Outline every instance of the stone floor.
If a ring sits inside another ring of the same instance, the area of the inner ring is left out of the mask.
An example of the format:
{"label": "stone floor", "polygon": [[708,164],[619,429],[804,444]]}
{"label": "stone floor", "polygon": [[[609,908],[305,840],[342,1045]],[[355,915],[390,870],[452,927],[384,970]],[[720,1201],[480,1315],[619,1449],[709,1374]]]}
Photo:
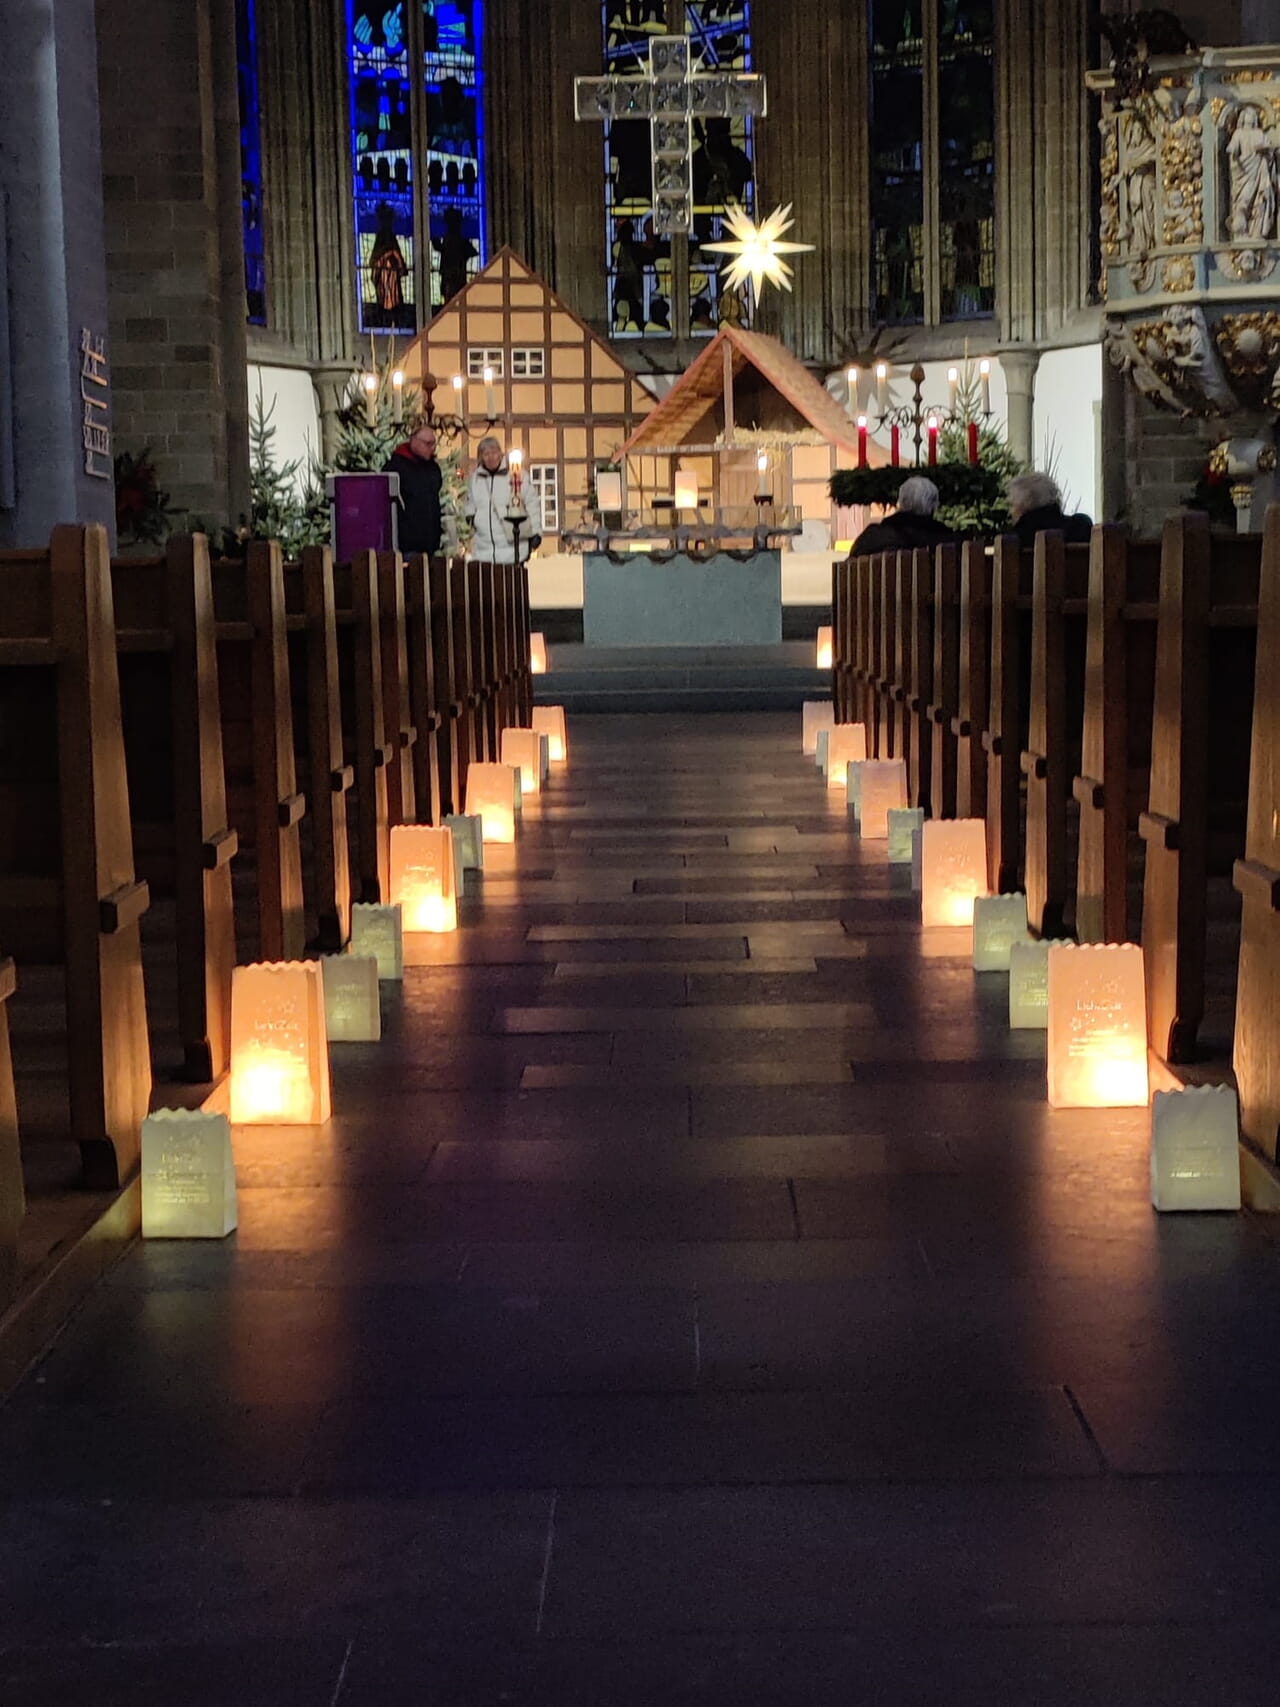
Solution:
{"label": "stone floor", "polygon": [[123,1262],[0,1415],[0,1703],[265,1707],[767,1704],[1272,1704],[1280,1671],[1280,1256],[1266,1225],[1243,1217],[1155,1219],[1147,1203],[1146,1116],[1047,1112],[1040,1037],[1006,1031],[1002,978],[974,976],[950,933],[923,933],[879,849],[861,850],[798,750],[798,718],[581,718],[568,771],[527,815],[515,854],[495,854],[457,938],[427,941],[388,1007],[384,1044],[341,1050],[329,1128],[239,1134],[241,1230],[223,1246],[149,1244]]}

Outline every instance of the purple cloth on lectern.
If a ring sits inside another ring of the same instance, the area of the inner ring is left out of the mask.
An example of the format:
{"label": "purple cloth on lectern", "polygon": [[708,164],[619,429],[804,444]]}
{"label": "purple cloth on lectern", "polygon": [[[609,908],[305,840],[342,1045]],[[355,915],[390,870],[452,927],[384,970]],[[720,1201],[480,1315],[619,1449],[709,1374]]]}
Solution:
{"label": "purple cloth on lectern", "polygon": [[349,561],[355,552],[395,550],[397,545],[396,504],[391,495],[392,483],[398,484],[396,477],[381,473],[347,473],[330,476],[333,548],[335,561]]}

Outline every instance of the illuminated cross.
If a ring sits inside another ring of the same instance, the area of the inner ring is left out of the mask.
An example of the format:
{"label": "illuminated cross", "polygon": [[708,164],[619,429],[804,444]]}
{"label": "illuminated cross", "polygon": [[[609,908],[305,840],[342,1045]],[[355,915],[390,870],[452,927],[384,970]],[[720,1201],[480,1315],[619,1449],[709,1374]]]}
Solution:
{"label": "illuminated cross", "polygon": [[682,236],[691,233],[693,212],[692,165],[694,118],[762,116],[766,113],[765,79],[761,75],[717,71],[702,73],[691,69],[691,38],[685,34],[652,37],[648,74],[575,78],[575,111],[577,120],[617,120],[650,119],[654,201],[653,226],[656,236]]}

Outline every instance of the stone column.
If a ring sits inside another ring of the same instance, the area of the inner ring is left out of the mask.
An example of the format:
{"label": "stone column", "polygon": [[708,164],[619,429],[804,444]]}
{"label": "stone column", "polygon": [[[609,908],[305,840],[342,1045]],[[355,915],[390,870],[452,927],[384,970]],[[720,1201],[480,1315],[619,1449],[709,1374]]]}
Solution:
{"label": "stone column", "polygon": [[[90,397],[107,395],[97,378],[109,368],[98,106],[93,0],[0,0],[4,50],[0,55],[0,547],[46,545],[52,526],[68,521],[114,523],[114,500],[109,447],[86,458],[82,380]],[[81,330],[102,343],[106,365],[91,354],[92,374],[82,377]],[[105,426],[109,412],[93,403],[87,409],[94,422]]]}
{"label": "stone column", "polygon": [[245,329],[233,0],[97,0],[108,278],[117,443],[124,449],[152,448],[161,480],[176,505],[214,523],[236,522],[247,502]]}
{"label": "stone column", "polygon": [[1034,382],[1040,359],[1039,352],[1032,347],[1000,351],[999,358],[1006,382],[1008,419],[1007,440],[1010,451],[1029,467],[1034,461],[1033,426]]}

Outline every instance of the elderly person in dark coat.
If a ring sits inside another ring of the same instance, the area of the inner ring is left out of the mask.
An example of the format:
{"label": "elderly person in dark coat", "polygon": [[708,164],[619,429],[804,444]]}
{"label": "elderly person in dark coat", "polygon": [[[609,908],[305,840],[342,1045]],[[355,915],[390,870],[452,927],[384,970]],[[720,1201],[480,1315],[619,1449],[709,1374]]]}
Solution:
{"label": "elderly person in dark coat", "polygon": [[1062,532],[1067,543],[1089,543],[1093,524],[1089,516],[1081,512],[1066,515],[1063,510],[1060,491],[1055,482],[1045,474],[1029,472],[1012,477],[1007,486],[1007,498],[1013,523],[1012,531],[1016,534],[1024,547],[1032,548],[1037,533],[1048,531]]}
{"label": "elderly person in dark coat", "polygon": [[954,540],[954,534],[934,517],[940,494],[934,482],[923,476],[913,476],[904,481],[897,495],[898,509],[884,518],[867,526],[854,542],[851,554],[856,557],[890,551],[930,548]]}

